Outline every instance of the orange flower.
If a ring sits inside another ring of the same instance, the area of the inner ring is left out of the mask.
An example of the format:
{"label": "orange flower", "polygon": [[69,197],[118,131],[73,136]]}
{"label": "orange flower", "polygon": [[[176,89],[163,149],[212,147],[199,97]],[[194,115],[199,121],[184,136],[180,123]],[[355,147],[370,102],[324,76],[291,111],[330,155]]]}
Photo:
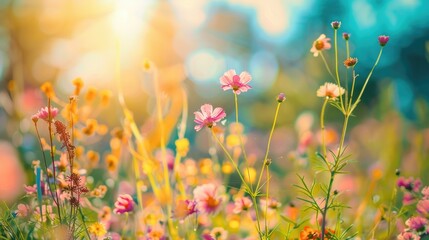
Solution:
{"label": "orange flower", "polygon": [[83,82],[81,78],[77,78],[73,80],[72,83],[75,86],[74,95],[79,95],[81,90],[83,87]]}
{"label": "orange flower", "polygon": [[327,38],[325,34],[321,34],[318,39],[314,41],[313,45],[310,51],[314,55],[312,56],[317,57],[321,51],[330,49],[331,48],[330,39],[331,38]]}
{"label": "orange flower", "polygon": [[55,97],[55,93],[53,89],[52,84],[49,82],[45,82],[40,88],[43,93],[49,98],[51,98],[51,99]]}
{"label": "orange flower", "polygon": [[300,240],[318,240],[320,237],[320,233],[319,231],[308,226],[305,226],[303,230],[300,233]]}

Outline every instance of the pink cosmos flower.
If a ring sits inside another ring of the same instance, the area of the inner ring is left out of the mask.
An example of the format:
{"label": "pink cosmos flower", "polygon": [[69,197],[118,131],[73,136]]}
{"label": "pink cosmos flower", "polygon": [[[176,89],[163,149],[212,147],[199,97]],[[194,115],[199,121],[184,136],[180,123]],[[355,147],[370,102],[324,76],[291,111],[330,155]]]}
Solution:
{"label": "pink cosmos flower", "polygon": [[[34,121],[38,121],[36,120],[40,119],[44,120],[48,122],[49,118],[49,112],[48,107],[43,107],[45,108],[41,108],[37,113],[32,116],[32,120]],[[58,114],[58,109],[54,107],[51,107],[50,109],[51,119],[54,119]]]}
{"label": "pink cosmos flower", "polygon": [[25,190],[27,195],[31,195],[37,193],[37,188],[35,183],[33,186],[30,186],[24,185]]}
{"label": "pink cosmos flower", "polygon": [[226,240],[228,236],[228,233],[224,228],[220,227],[216,227],[211,230],[210,234],[214,239],[219,240]]}
{"label": "pink cosmos flower", "polygon": [[28,205],[24,204],[20,204],[17,206],[17,210],[15,212],[18,217],[26,217],[28,214],[29,213],[29,209],[30,209]]}
{"label": "pink cosmos flower", "polygon": [[211,214],[216,213],[219,208],[222,201],[222,199],[219,195],[218,191],[218,187],[216,185],[209,183],[211,184],[206,184],[196,187],[193,192],[194,196],[194,198],[196,201],[198,206],[198,210],[205,213]]}
{"label": "pink cosmos flower", "polygon": [[[281,203],[276,200],[272,198],[269,198],[267,203],[266,198],[261,198],[260,201],[260,206],[263,211],[267,210],[266,209],[267,206],[268,208],[268,212],[270,212],[275,211],[275,210],[280,208],[281,207]],[[268,207],[267,205],[268,204]]]}
{"label": "pink cosmos flower", "polygon": [[244,71],[245,72],[240,73],[240,75],[237,75],[235,70],[231,69],[224,73],[224,75],[220,78],[221,88],[225,91],[231,89],[232,89],[234,93],[238,95],[242,92],[246,92],[250,89],[253,88],[247,84],[253,79],[249,73]]}
{"label": "pink cosmos flower", "polygon": [[402,232],[401,234],[397,236],[397,239],[400,240],[420,240],[420,236],[416,235],[415,233],[409,232]]}
{"label": "pink cosmos flower", "polygon": [[331,48],[330,39],[331,38],[327,38],[325,34],[321,34],[317,40],[315,41],[314,42],[312,47],[310,51],[314,55],[312,56],[317,57],[321,51],[330,49]]}
{"label": "pink cosmos flower", "polygon": [[213,110],[213,106],[209,104],[205,104],[201,106],[201,112],[199,111],[194,112],[195,118],[194,122],[198,124],[193,128],[197,131],[201,130],[204,126],[206,126],[210,128],[213,126],[215,126],[217,122],[221,121],[226,115],[225,111],[222,108],[218,107]]}
{"label": "pink cosmos flower", "polygon": [[429,186],[427,186],[423,188],[421,192],[422,193],[424,198],[427,199],[429,199]]}
{"label": "pink cosmos flower", "polygon": [[235,203],[235,208],[233,209],[233,213],[238,214],[243,211],[247,211],[253,204],[251,200],[247,197],[242,197],[235,199],[234,205]]}
{"label": "pink cosmos flower", "polygon": [[407,220],[406,220],[405,224],[410,228],[408,229],[419,231],[417,232],[423,231],[425,230],[427,223],[428,225],[428,220],[425,219],[425,218],[417,216],[418,217],[411,217]]}
{"label": "pink cosmos flower", "polygon": [[190,215],[191,215],[198,212],[197,207],[197,202],[194,200],[179,200],[177,203],[177,204],[173,213],[173,217],[180,220],[183,220]]}
{"label": "pink cosmos flower", "polygon": [[317,96],[326,98],[327,97],[333,100],[334,100],[338,97],[344,94],[345,91],[344,88],[340,87],[337,85],[333,83],[326,83],[320,87],[317,91]]}
{"label": "pink cosmos flower", "polygon": [[419,201],[416,207],[417,211],[418,212],[424,216],[429,216],[429,201],[428,199],[424,199]]}
{"label": "pink cosmos flower", "polygon": [[132,197],[128,194],[121,194],[123,195],[119,195],[116,202],[115,203],[115,209],[113,210],[115,214],[120,214],[127,213],[133,211],[134,207],[134,203]]}
{"label": "pink cosmos flower", "polygon": [[405,205],[409,205],[414,203],[415,201],[415,197],[413,196],[414,195],[408,192],[405,192],[403,198],[402,203]]}
{"label": "pink cosmos flower", "polygon": [[414,178],[412,177],[408,178],[400,177],[397,181],[397,186],[401,188],[403,188],[407,191],[419,192],[420,189],[422,184],[421,180],[419,179],[414,180]]}

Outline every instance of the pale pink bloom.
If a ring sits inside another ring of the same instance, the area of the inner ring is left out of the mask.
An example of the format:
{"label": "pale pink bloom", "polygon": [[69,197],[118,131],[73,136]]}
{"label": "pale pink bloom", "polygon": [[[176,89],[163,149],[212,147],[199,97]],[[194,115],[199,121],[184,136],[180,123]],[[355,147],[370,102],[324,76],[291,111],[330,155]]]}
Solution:
{"label": "pale pink bloom", "polygon": [[36,206],[35,213],[34,217],[35,216],[37,221],[47,222],[45,221],[48,219],[51,221],[53,221],[55,217],[55,215],[53,212],[52,206],[50,205],[42,205],[42,218],[40,215],[40,208]]}
{"label": "pale pink bloom", "polygon": [[340,87],[337,85],[333,83],[326,83],[320,87],[317,91],[317,96],[326,98],[327,97],[333,100],[334,100],[338,97],[344,94],[345,91],[344,88]]}
{"label": "pale pink bloom", "polygon": [[211,213],[216,213],[219,208],[222,201],[222,199],[219,195],[218,188],[216,185],[209,183],[211,184],[206,184],[196,187],[193,192],[194,196],[194,198],[197,202],[198,210],[204,213],[213,214]]}
{"label": "pale pink bloom", "polygon": [[397,240],[419,240],[421,239],[420,236],[416,235],[415,233],[409,232],[402,232],[401,234],[397,236]]}
{"label": "pale pink bloom", "polygon": [[116,214],[120,214],[127,213],[133,211],[134,207],[134,203],[132,197],[128,194],[121,194],[123,195],[119,195],[116,202],[115,203],[115,207],[113,211]]}
{"label": "pale pink bloom", "polygon": [[[41,119],[47,121],[49,120],[49,112],[48,107],[44,107],[39,110],[38,113],[37,113],[32,116],[32,120],[35,121],[37,121],[37,119]],[[50,110],[50,115],[51,119],[54,119],[58,114],[58,109],[54,107],[51,107]]]}
{"label": "pale pink bloom", "polygon": [[211,230],[210,235],[216,240],[226,240],[228,236],[228,233],[224,228],[220,227],[216,227]]}
{"label": "pale pink bloom", "polygon": [[197,207],[197,202],[194,200],[179,200],[176,205],[173,213],[173,217],[179,220],[183,220],[190,215],[191,215],[198,212]]}
{"label": "pale pink bloom", "polygon": [[251,200],[247,197],[242,197],[235,199],[234,205],[235,203],[235,208],[233,209],[233,213],[238,214],[243,211],[247,211],[253,204]]}
{"label": "pale pink bloom", "polygon": [[201,130],[202,128],[206,126],[210,128],[213,126],[215,126],[217,122],[221,121],[222,119],[226,117],[226,114],[222,108],[218,107],[213,110],[213,106],[209,104],[205,104],[201,106],[201,112],[199,111],[194,112],[195,118],[194,122],[198,124],[193,128],[197,131]]}
{"label": "pale pink bloom", "polygon": [[402,204],[403,203],[405,205],[409,205],[414,203],[416,199],[415,199],[414,195],[408,192],[405,192],[403,196]]}
{"label": "pale pink bloom", "polygon": [[26,217],[28,214],[29,210],[29,206],[24,204],[20,204],[17,206],[17,210],[15,212],[18,217]]}
{"label": "pale pink bloom", "polygon": [[27,195],[31,195],[37,193],[37,188],[35,183],[33,186],[30,186],[24,185],[25,190]]}
{"label": "pale pink bloom", "polygon": [[418,212],[424,216],[429,216],[429,199],[424,199],[419,201],[416,207],[417,211]]}
{"label": "pale pink bloom", "polygon": [[246,92],[253,87],[247,84],[250,82],[252,78],[250,74],[249,73],[244,71],[245,72],[240,73],[240,75],[237,75],[235,70],[231,69],[224,73],[224,75],[220,78],[221,88],[225,91],[231,89],[235,92],[234,93],[238,95],[242,92]]}
{"label": "pale pink bloom", "polygon": [[326,50],[331,48],[330,39],[331,38],[327,38],[325,34],[321,34],[317,40],[313,42],[313,45],[310,51],[311,52],[312,52],[314,57],[317,57],[322,50]]}
{"label": "pale pink bloom", "polygon": [[269,198],[267,203],[266,198],[261,198],[259,202],[260,202],[260,206],[263,211],[267,210],[269,213],[274,211],[280,207],[281,207],[281,203],[276,200],[272,198]]}
{"label": "pale pink bloom", "polygon": [[406,220],[405,224],[407,225],[409,229],[414,230],[418,232],[424,231],[425,230],[428,223],[428,220],[422,217],[418,216],[414,217],[411,217],[407,220]]}
{"label": "pale pink bloom", "polygon": [[427,199],[429,199],[429,186],[427,186],[423,188],[421,192],[422,193],[424,198]]}

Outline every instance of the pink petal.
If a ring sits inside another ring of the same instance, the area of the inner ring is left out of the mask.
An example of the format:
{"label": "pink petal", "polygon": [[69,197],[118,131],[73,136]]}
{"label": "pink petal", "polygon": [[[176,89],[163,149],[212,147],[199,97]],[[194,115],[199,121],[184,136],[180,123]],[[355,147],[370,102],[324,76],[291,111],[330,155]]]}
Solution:
{"label": "pink petal", "polygon": [[205,119],[202,113],[198,111],[196,111],[195,113],[194,111],[195,117],[195,118],[194,122],[199,124],[204,122]]}
{"label": "pink petal", "polygon": [[194,130],[198,132],[198,130],[199,132],[202,128],[204,126],[199,124],[195,126],[194,129]]}
{"label": "pink petal", "polygon": [[232,80],[234,75],[236,75],[236,71],[233,69],[232,69],[228,70],[228,71],[224,73],[224,77],[225,76]]}
{"label": "pink petal", "polygon": [[222,108],[218,107],[216,108],[215,108],[212,114],[212,118],[213,118],[215,122],[219,121],[226,116],[226,114],[225,112]]}
{"label": "pink petal", "polygon": [[247,72],[243,71],[245,72],[242,72],[240,75],[240,82],[244,84],[246,84],[252,80],[252,79],[251,75]]}
{"label": "pink petal", "polygon": [[213,106],[209,104],[205,104],[201,106],[201,110],[204,117],[203,119],[205,119],[209,117],[211,117],[213,109]]}

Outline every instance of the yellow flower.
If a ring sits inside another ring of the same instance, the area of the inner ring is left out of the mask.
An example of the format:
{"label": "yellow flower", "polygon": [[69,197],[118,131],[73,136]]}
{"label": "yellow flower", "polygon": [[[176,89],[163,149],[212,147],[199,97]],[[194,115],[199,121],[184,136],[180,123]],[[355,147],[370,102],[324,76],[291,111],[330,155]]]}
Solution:
{"label": "yellow flower", "polygon": [[83,87],[83,82],[81,78],[77,78],[72,81],[72,82],[75,87],[74,94],[75,95],[79,95],[81,90]]}
{"label": "yellow flower", "polygon": [[240,140],[239,135],[235,134],[231,134],[227,136],[226,143],[227,147],[230,148],[236,147],[240,146]]}
{"label": "yellow flower", "polygon": [[118,161],[119,161],[117,157],[116,156],[112,154],[108,154],[106,157],[105,161],[106,161],[107,168],[109,172],[115,172],[118,166]]}
{"label": "yellow flower", "polygon": [[88,89],[85,95],[85,100],[88,102],[92,102],[95,98],[97,95],[97,89],[93,87],[92,87],[88,88]]}
{"label": "yellow flower", "polygon": [[95,236],[99,237],[104,236],[107,232],[104,225],[101,223],[97,222],[95,223],[94,223],[88,227],[88,232],[95,235]]}
{"label": "yellow flower", "polygon": [[88,151],[86,155],[87,159],[89,162],[90,167],[93,168],[98,165],[99,159],[99,154],[96,152],[91,150],[89,151]]}
{"label": "yellow flower", "polygon": [[255,169],[253,167],[249,167],[247,168],[242,171],[243,175],[245,181],[252,184],[253,183],[254,183],[256,178],[256,174],[257,174]]}
{"label": "yellow flower", "polygon": [[221,167],[223,173],[226,174],[232,174],[234,170],[233,166],[229,161],[225,161],[224,163],[223,161],[222,167],[222,169]]}
{"label": "yellow flower", "polygon": [[189,150],[189,144],[190,144],[188,139],[186,138],[182,138],[175,141],[175,142],[177,154],[181,157],[185,157],[187,154]]}
{"label": "yellow flower", "polygon": [[98,124],[96,119],[88,119],[86,122],[86,127],[83,128],[82,131],[85,135],[92,135],[95,131],[97,128]]}
{"label": "yellow flower", "polygon": [[45,82],[40,88],[43,93],[49,98],[51,98],[51,99],[55,97],[55,93],[53,89],[52,84],[49,82]]}
{"label": "yellow flower", "polygon": [[213,163],[211,159],[210,158],[207,158],[200,160],[199,164],[200,172],[205,175],[207,175],[213,172]]}
{"label": "yellow flower", "polygon": [[101,95],[101,105],[104,107],[108,105],[109,104],[112,93],[108,90],[105,90],[100,93]]}

